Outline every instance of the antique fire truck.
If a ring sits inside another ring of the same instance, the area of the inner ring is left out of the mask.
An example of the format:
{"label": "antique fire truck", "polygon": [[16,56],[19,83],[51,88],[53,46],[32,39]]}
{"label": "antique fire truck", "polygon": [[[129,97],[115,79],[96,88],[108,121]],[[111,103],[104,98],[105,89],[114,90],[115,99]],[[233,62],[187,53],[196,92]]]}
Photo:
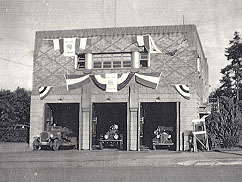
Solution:
{"label": "antique fire truck", "polygon": [[60,147],[61,146],[66,146],[73,147],[77,148],[77,137],[70,137],[70,135],[72,132],[71,130],[65,127],[59,126],[47,126],[47,127],[46,131],[41,132],[39,136],[34,137],[33,145],[33,149],[36,150],[40,150],[42,147],[47,146],[51,148],[52,150],[57,151]]}
{"label": "antique fire truck", "polygon": [[123,149],[123,135],[119,133],[118,129],[118,125],[115,124],[110,127],[109,131],[106,132],[105,135],[101,135],[100,139],[99,140],[99,145],[100,149],[101,149],[108,147],[113,147],[117,148],[121,150]]}
{"label": "antique fire truck", "polygon": [[155,136],[152,141],[153,149],[154,150],[156,150],[156,146],[165,146],[169,147],[175,144],[173,143],[172,139],[172,135],[168,132],[172,132],[173,130],[173,128],[172,127],[158,126],[156,130],[155,129],[154,134],[157,136]]}

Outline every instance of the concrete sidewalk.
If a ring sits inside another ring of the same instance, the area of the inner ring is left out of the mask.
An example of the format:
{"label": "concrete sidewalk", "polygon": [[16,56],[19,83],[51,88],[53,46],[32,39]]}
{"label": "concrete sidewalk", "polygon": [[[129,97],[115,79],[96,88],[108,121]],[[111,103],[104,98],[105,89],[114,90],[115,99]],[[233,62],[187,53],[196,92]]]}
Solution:
{"label": "concrete sidewalk", "polygon": [[73,167],[84,166],[82,167],[122,166],[160,166],[175,165],[192,166],[207,165],[211,166],[216,165],[242,165],[242,150],[230,151],[229,150],[223,151],[207,151],[194,153],[192,152],[180,152],[163,150],[127,151],[121,151],[113,149],[95,150],[90,151],[88,150],[65,150],[53,151],[47,150],[33,151],[29,149],[28,144],[20,143],[0,143],[0,167],[8,162],[16,163],[40,162],[44,162],[48,161],[52,163],[53,166],[59,165],[63,165]]}

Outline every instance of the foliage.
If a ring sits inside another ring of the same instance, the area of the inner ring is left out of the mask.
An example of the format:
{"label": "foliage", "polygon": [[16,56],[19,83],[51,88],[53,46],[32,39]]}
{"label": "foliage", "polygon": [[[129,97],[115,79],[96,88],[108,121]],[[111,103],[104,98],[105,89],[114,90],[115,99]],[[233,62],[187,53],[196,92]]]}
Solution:
{"label": "foliage", "polygon": [[219,97],[222,96],[230,97],[231,98],[237,95],[237,87],[240,94],[241,96],[242,92],[242,83],[241,85],[242,73],[242,46],[241,39],[238,32],[235,32],[234,35],[233,40],[230,40],[229,43],[230,46],[227,48],[225,48],[225,56],[226,56],[229,63],[225,68],[221,69],[222,78],[220,81],[221,85],[213,94]]}
{"label": "foliage", "polygon": [[207,119],[207,125],[209,137],[213,145],[217,145],[226,148],[235,146],[239,141],[241,131],[242,117],[241,111],[242,105],[242,88],[242,42],[239,33],[235,31],[233,39],[229,41],[229,47],[225,49],[225,55],[229,63],[229,64],[222,69],[221,68],[222,78],[220,81],[221,85],[220,87],[210,94],[210,98],[217,98],[219,101],[219,110],[211,114]]}
{"label": "foliage", "polygon": [[219,109],[217,112],[213,112],[210,116],[206,118],[206,124],[208,135],[213,146],[219,146],[223,148],[227,148],[234,147],[239,141],[242,119],[241,106],[237,104],[236,103],[235,99],[227,97],[220,97],[219,102]]}
{"label": "foliage", "polygon": [[7,140],[6,137],[7,135],[10,136],[8,131],[13,129],[13,126],[17,124],[22,124],[29,125],[30,119],[30,91],[26,91],[24,88],[17,88],[15,91],[3,90],[0,91],[0,129],[1,127],[0,136],[0,141],[4,139],[5,137],[4,141]]}

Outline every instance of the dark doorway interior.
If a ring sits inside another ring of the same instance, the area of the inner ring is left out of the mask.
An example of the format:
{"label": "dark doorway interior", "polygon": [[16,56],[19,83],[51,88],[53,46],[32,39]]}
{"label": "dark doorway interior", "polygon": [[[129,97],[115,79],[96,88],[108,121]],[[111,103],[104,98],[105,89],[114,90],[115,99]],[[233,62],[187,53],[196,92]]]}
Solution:
{"label": "dark doorway interior", "polygon": [[124,142],[124,146],[123,147],[125,151],[127,148],[127,104],[125,103],[94,103],[93,106],[93,122],[95,122],[93,125],[93,142],[92,140],[93,145],[97,145],[100,135],[104,135],[110,128],[111,125],[116,124],[119,126],[119,133],[123,135]]}
{"label": "dark doorway interior", "polygon": [[74,132],[70,135],[77,138],[78,141],[79,133],[79,104],[77,103],[49,103],[45,105],[45,129],[48,121],[52,125],[53,125],[65,127],[70,129]]}
{"label": "dark doorway interior", "polygon": [[159,126],[172,127],[174,131],[170,132],[169,132],[172,136],[172,140],[174,144],[175,145],[170,148],[172,150],[176,150],[176,146],[177,126],[177,114],[176,103],[172,103],[170,102],[168,103],[161,102],[157,103],[141,103],[141,121],[143,117],[143,121],[141,123],[141,130],[142,128],[141,135],[141,146],[146,147],[152,148],[152,140],[155,136],[154,132],[157,128]]}

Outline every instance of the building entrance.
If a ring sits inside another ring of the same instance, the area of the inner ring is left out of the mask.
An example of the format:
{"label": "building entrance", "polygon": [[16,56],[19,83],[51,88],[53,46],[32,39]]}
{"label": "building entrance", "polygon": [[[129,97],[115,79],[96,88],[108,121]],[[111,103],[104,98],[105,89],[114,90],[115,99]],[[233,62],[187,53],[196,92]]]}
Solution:
{"label": "building entrance", "polygon": [[76,139],[77,147],[78,150],[79,132],[79,104],[75,103],[48,103],[46,104],[45,105],[45,115],[44,126],[45,130],[46,130],[48,126],[56,126],[65,127],[69,129],[70,129],[71,132],[69,136]]}
{"label": "building entrance", "polygon": [[177,140],[177,103],[173,103],[171,102],[167,103],[163,102],[158,102],[160,103],[141,103],[140,112],[140,142],[141,150],[145,148],[156,149],[163,149],[176,150]]}
{"label": "building entrance", "polygon": [[100,140],[104,139],[104,137],[111,141],[113,138],[106,136],[107,132],[108,132],[110,136],[114,130],[112,130],[113,125],[115,130],[118,126],[118,134],[119,136],[118,141],[122,136],[122,141],[123,143],[121,148],[119,146],[113,145],[112,144],[105,141],[103,142],[105,148],[117,148],[124,150],[128,149],[127,148],[127,104],[125,103],[94,103],[93,105],[92,132],[92,143],[93,147],[95,146],[100,147]]}

